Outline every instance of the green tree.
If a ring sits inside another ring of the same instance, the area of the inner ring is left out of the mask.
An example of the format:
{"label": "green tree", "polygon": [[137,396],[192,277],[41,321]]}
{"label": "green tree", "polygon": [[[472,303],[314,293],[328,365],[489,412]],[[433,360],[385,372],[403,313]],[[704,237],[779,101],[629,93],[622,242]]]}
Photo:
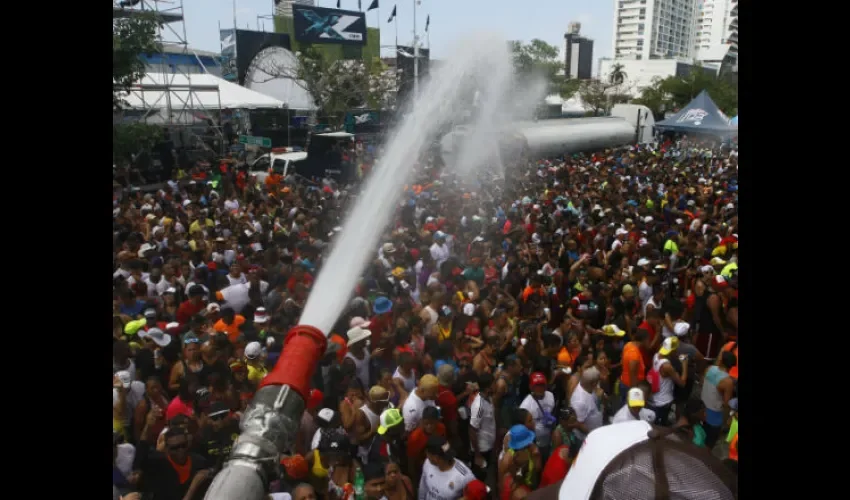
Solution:
{"label": "green tree", "polygon": [[707,72],[699,67],[695,67],[685,76],[672,76],[662,79],[657,78],[648,86],[642,89],[641,96],[635,102],[646,106],[660,117],[664,112],[684,107],[703,90],[707,91],[710,96],[720,109],[729,116],[737,115],[737,86],[732,83],[728,77],[719,78],[711,72]]}
{"label": "green tree", "polygon": [[628,75],[623,69],[623,65],[619,63],[615,63],[612,67],[609,76],[609,83],[616,85],[622,85],[626,80]]}
{"label": "green tree", "polygon": [[145,64],[141,56],[159,52],[161,48],[157,40],[157,31],[161,23],[154,13],[142,12],[129,17],[113,19],[113,110],[120,110],[124,103],[121,94],[129,92],[132,85],[143,77],[145,73]]}
{"label": "green tree", "polygon": [[112,146],[113,159],[113,163],[119,166],[123,166],[131,162],[133,156],[143,151],[151,149],[162,137],[163,133],[161,127],[139,122],[120,124],[113,126],[113,142]]}
{"label": "green tree", "polygon": [[515,70],[520,78],[542,77],[547,81],[549,94],[557,94],[564,98],[570,98],[579,89],[579,81],[569,79],[563,74],[564,64],[559,58],[559,48],[539,39],[534,39],[526,44],[519,41],[511,41],[510,44]]}
{"label": "green tree", "polygon": [[596,116],[603,113],[607,108],[611,100],[612,94],[611,90],[618,86],[596,79],[590,80],[582,81],[580,86],[578,92],[589,114]]}

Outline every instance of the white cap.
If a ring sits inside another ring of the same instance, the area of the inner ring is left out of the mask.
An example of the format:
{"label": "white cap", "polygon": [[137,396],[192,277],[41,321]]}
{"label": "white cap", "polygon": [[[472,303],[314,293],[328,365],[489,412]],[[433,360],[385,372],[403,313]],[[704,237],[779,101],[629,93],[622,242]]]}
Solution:
{"label": "white cap", "polygon": [[651,216],[646,216],[644,219],[644,223],[649,223],[653,221],[655,219]]}
{"label": "white cap", "polygon": [[618,236],[624,235],[628,235],[628,231],[626,229],[622,228],[618,228],[615,232],[615,235]]}
{"label": "white cap", "polygon": [[640,258],[637,263],[637,266],[645,266],[650,264],[650,261],[646,258]]}
{"label": "white cap", "polygon": [[262,348],[259,342],[254,341],[247,344],[244,351],[246,358],[251,359],[255,359],[260,356],[261,352],[262,352]]}
{"label": "white cap", "polygon": [[206,309],[207,313],[220,312],[221,308],[219,304],[215,303],[209,303]]}
{"label": "white cap", "polygon": [[630,407],[645,407],[645,399],[644,394],[642,389],[636,387],[628,390],[627,396],[627,402]]}
{"label": "white cap", "polygon": [[468,303],[463,306],[463,314],[467,316],[473,316],[473,315],[475,311],[475,305],[472,303]]}
{"label": "white cap", "polygon": [[330,423],[333,418],[335,413],[332,409],[327,408],[323,408],[323,409],[319,411],[317,415],[318,417],[319,418],[327,423]]}
{"label": "white cap", "polygon": [[674,333],[677,337],[685,336],[689,332],[690,326],[687,322],[680,322],[675,324],[673,329]]}

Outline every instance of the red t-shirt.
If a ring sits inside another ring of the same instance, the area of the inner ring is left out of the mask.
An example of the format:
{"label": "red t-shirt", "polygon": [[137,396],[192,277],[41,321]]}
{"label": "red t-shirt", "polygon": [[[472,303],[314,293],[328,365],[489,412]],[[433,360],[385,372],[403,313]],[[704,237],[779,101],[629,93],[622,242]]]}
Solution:
{"label": "red t-shirt", "polygon": [[438,396],[436,400],[436,405],[440,408],[443,421],[446,422],[456,421],[458,417],[457,413],[458,407],[457,409],[458,404],[457,399],[450,388],[440,385],[438,387]]}
{"label": "red t-shirt", "polygon": [[[423,427],[417,427],[409,436],[407,442],[407,456],[411,458],[419,457],[420,458],[424,458],[424,454],[428,439],[430,436],[426,435],[422,428]],[[437,423],[437,426],[434,435],[445,437],[446,435],[446,426],[442,423]]]}
{"label": "red t-shirt", "polygon": [[566,477],[570,466],[569,460],[564,460],[560,455],[560,450],[569,450],[569,445],[562,445],[555,449],[546,463],[542,472],[541,481],[539,487],[542,488],[557,483]]}
{"label": "red t-shirt", "polygon": [[392,317],[391,313],[386,315],[379,315],[375,316],[370,319],[370,326],[367,328],[372,332],[371,343],[372,346],[377,347],[381,339],[381,333],[391,328]]}
{"label": "red t-shirt", "polygon": [[206,306],[203,301],[199,302],[196,306],[191,300],[187,300],[180,304],[176,313],[176,321],[182,325],[188,323],[193,316],[198,314],[205,309]]}
{"label": "red t-shirt", "polygon": [[193,414],[193,408],[191,404],[188,404],[182,401],[179,397],[175,397],[169,404],[165,415],[166,421],[170,421],[176,416],[181,414],[191,418]]}
{"label": "red t-shirt", "polygon": [[313,282],[313,277],[308,273],[304,273],[301,280],[297,280],[295,276],[290,277],[287,283],[287,288],[290,293],[294,294],[296,285],[300,282],[304,284],[306,287],[310,287]]}
{"label": "red t-shirt", "polygon": [[[645,320],[637,327],[640,329],[646,329],[649,333],[649,337],[651,342],[655,340],[656,334],[656,330]],[[645,351],[642,347],[640,351],[644,361],[646,367],[652,367],[652,363],[653,353]]]}

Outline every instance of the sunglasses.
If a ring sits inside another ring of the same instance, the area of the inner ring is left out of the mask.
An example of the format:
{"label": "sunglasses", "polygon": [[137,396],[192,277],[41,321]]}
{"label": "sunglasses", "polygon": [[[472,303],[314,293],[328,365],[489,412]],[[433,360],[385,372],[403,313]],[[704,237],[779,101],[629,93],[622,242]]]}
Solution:
{"label": "sunglasses", "polygon": [[188,442],[184,442],[177,444],[173,445],[169,445],[168,448],[171,451],[177,451],[185,449],[188,449]]}
{"label": "sunglasses", "polygon": [[200,340],[196,338],[190,338],[185,340],[184,341],[184,345],[195,344],[200,343]]}
{"label": "sunglasses", "polygon": [[222,414],[208,416],[211,421],[221,421],[227,418],[228,414],[224,413]]}

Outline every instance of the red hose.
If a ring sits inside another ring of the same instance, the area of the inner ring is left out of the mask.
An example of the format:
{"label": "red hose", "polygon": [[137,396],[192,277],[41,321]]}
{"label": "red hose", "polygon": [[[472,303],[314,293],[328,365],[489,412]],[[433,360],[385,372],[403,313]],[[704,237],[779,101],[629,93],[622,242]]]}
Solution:
{"label": "red hose", "polygon": [[287,385],[295,391],[306,401],[310,390],[311,380],[313,374],[326,349],[327,339],[323,333],[314,327],[306,325],[297,325],[290,330],[285,338],[281,356],[272,371],[262,380],[260,387],[271,385]]}

